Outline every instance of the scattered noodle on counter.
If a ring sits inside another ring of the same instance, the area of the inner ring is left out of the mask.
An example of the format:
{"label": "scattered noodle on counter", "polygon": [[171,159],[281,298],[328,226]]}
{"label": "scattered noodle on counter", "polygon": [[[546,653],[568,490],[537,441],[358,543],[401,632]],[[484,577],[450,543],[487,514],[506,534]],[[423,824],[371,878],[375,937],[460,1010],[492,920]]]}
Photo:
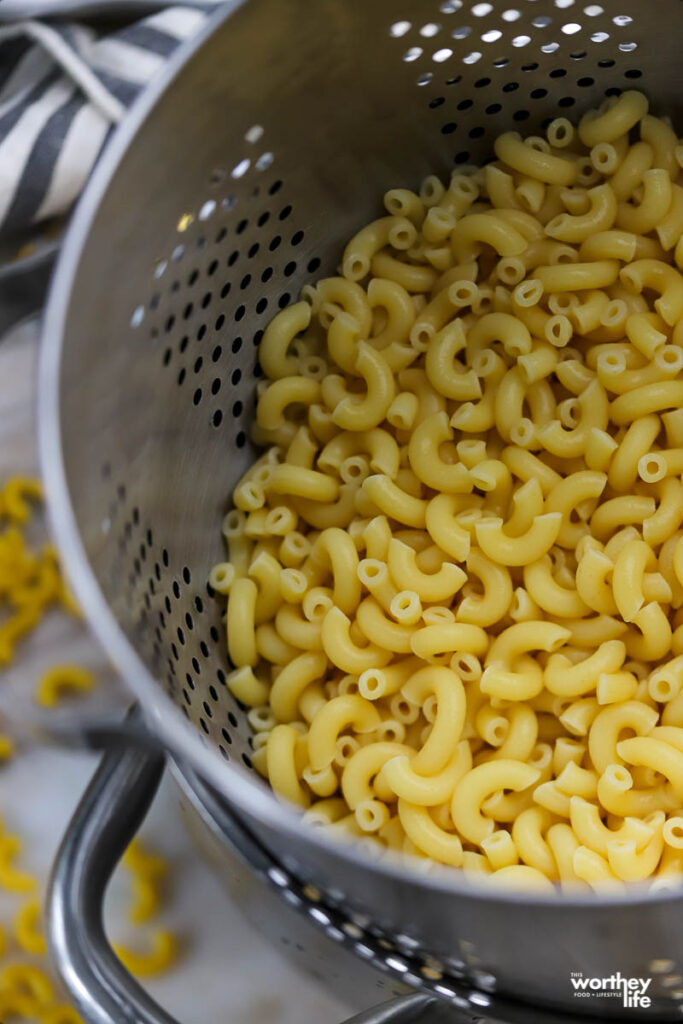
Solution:
{"label": "scattered noodle on counter", "polygon": [[16,866],[16,861],[20,858],[23,847],[21,839],[17,836],[12,834],[0,833],[0,887],[11,893],[19,894],[32,893],[36,891],[38,887],[37,879]]}
{"label": "scattered noodle on counter", "polygon": [[21,531],[29,522],[31,511],[29,500],[34,503],[42,498],[42,487],[39,481],[20,477],[13,477],[8,480],[0,492],[0,524],[4,519],[7,524],[0,532],[0,605],[4,605],[5,614],[0,625],[0,664],[6,664],[12,659],[17,641],[30,632],[38,625],[48,607],[58,602],[75,616],[81,615],[70,591],[60,573],[57,557],[53,547],[47,544],[38,550],[31,549]]}
{"label": "scattered noodle on counter", "polygon": [[39,681],[36,693],[36,702],[43,707],[52,708],[56,706],[64,694],[75,693],[86,694],[91,692],[95,685],[95,679],[92,672],[80,666],[69,664],[54,666],[45,672]]}
{"label": "scattered noodle on counter", "polygon": [[[138,925],[148,922],[156,916],[161,906],[163,885],[168,872],[168,864],[162,857],[148,852],[141,846],[138,840],[133,840],[124,855],[122,862],[130,874],[133,898],[128,914],[131,924]],[[157,928],[141,933],[142,943],[150,948],[141,951],[137,945],[134,949],[118,944],[113,947],[123,964],[137,977],[146,977],[165,972],[177,962],[179,954],[178,942],[175,935],[163,929]]]}
{"label": "scattered noodle on counter", "polygon": [[134,975],[141,978],[157,975],[165,972],[176,964],[178,957],[178,943],[173,933],[159,929],[150,933],[147,939],[150,949],[142,952],[117,944],[113,944],[113,949],[125,967]]}
{"label": "scattered noodle on counter", "polygon": [[303,809],[306,820],[339,836],[365,837],[368,851],[398,850],[505,886],[598,888],[657,877],[650,885],[671,887],[683,866],[680,831],[683,785],[683,188],[678,141],[668,122],[651,117],[643,94],[627,91],[573,124],[558,117],[542,136],[501,135],[494,143],[495,162],[454,173],[446,186],[432,175],[417,192],[393,188],[383,197],[387,214],[359,231],[344,248],[339,275],[304,287],[301,300],[278,314],[263,334],[254,442],[267,449],[237,484],[223,527],[229,557],[209,574],[212,588],[227,599],[228,688],[250,710],[254,764],[280,798]]}
{"label": "scattered noodle on counter", "polygon": [[27,524],[31,517],[31,508],[29,504],[29,500],[34,503],[42,503],[43,497],[43,490],[41,482],[37,479],[14,476],[7,481],[0,495],[0,509],[5,517],[16,524],[23,525]]}
{"label": "scattered noodle on counter", "polygon": [[18,947],[24,952],[35,955],[42,956],[46,955],[46,944],[44,935],[42,931],[41,922],[42,911],[38,901],[33,900],[26,903],[19,909],[14,920],[14,934]]}
{"label": "scattered noodle on counter", "polygon": [[22,1020],[40,1020],[43,1013],[51,1008],[54,1004],[56,996],[54,985],[44,970],[28,963],[10,963],[0,969],[0,1017],[3,1021],[18,1018]]}
{"label": "scattered noodle on counter", "polygon": [[40,1024],[82,1024],[82,1019],[75,1009],[71,1006],[65,1004],[61,1004],[50,1008],[42,1013]]}
{"label": "scattered noodle on counter", "polygon": [[[22,839],[6,830],[0,818],[0,890],[22,900],[7,921],[0,921],[0,1021],[34,1021],[38,1024],[83,1024],[75,1008],[63,1003],[47,971],[45,938],[43,933],[39,881],[22,867]],[[54,549],[49,545],[33,551],[21,531],[30,520],[32,506],[43,497],[39,481],[17,477],[8,480],[0,492],[0,520],[10,521],[0,533],[0,599],[9,615],[0,626],[0,664],[12,660],[17,640],[37,627],[45,611],[53,604],[60,604],[70,613],[80,618],[80,611],[60,572]],[[131,877],[132,899],[128,917],[133,925],[151,923],[162,908],[162,884],[169,867],[164,859],[141,849],[136,840],[123,857]],[[169,931],[153,928],[137,931],[142,948],[149,946],[148,953],[116,947],[127,968],[143,977],[158,974],[171,968],[179,957],[176,939]],[[94,674],[79,665],[63,664],[48,669],[39,681],[34,698],[44,708],[54,708],[66,693],[89,693],[95,686]],[[15,744],[10,736],[0,733],[0,767],[15,756]]]}
{"label": "scattered noodle on counter", "polygon": [[129,912],[129,918],[132,924],[144,923],[152,918],[157,912],[161,902],[162,888],[168,872],[168,865],[163,858],[149,853],[142,848],[138,840],[133,840],[126,851],[122,860],[123,865],[128,869],[131,879],[133,894],[133,900]]}

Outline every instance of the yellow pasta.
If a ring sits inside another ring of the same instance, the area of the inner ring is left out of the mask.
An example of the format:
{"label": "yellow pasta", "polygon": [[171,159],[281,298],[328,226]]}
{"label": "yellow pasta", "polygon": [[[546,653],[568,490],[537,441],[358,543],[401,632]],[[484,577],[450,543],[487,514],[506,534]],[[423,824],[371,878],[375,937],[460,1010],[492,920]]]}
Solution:
{"label": "yellow pasta", "polygon": [[622,93],[614,105],[603,111],[591,111],[582,118],[578,127],[578,133],[581,140],[586,146],[592,146],[602,142],[612,142],[629,131],[648,113],[648,102],[645,96],[641,93],[632,90]]}
{"label": "yellow pasta", "polygon": [[[21,867],[22,842],[18,836],[4,831],[0,819],[0,887],[15,897],[12,926],[14,945],[9,951],[4,926],[0,924],[0,1018],[29,1019],[49,1024],[81,1024],[81,1018],[73,1007],[61,1003],[52,981],[42,966],[47,951],[41,920],[41,901],[37,897],[38,881]],[[18,529],[28,522],[31,511],[30,503],[40,499],[42,491],[39,482],[21,478],[14,478],[7,482],[0,495],[0,516],[15,524],[0,532],[0,593],[15,612],[6,622],[3,631],[3,655],[6,661],[13,655],[13,643],[39,623],[44,609],[53,601],[60,601],[71,614],[80,614],[73,598],[60,575],[54,552],[49,546],[40,551],[31,551]],[[135,843],[124,857],[133,872],[133,902],[129,915],[135,921],[148,920],[159,907],[158,880],[167,867],[160,859],[143,853]],[[65,664],[54,666],[42,674],[36,689],[35,700],[45,708],[53,708],[67,693],[87,693],[94,687],[94,675],[78,665]],[[176,942],[169,932],[160,937],[151,956],[130,966],[143,967],[149,974],[170,965]],[[229,591],[235,572],[232,563],[225,563],[223,570],[212,575],[217,589]],[[16,751],[11,737],[2,735],[0,739],[0,761],[11,758]],[[8,951],[13,955],[10,963],[2,959]]]}
{"label": "yellow pasta", "polygon": [[166,930],[156,930],[150,937],[150,950],[142,952],[120,944],[114,944],[114,950],[126,969],[138,977],[143,978],[157,975],[163,973],[173,966],[178,956],[178,945],[175,936]]}
{"label": "yellow pasta", "polygon": [[14,932],[17,943],[21,950],[27,953],[40,956],[45,955],[46,951],[46,942],[40,926],[41,918],[41,909],[38,901],[32,901],[25,904],[16,914],[14,924]]}
{"label": "yellow pasta", "polygon": [[90,693],[95,685],[94,674],[87,669],[74,665],[59,665],[51,668],[42,675],[39,681],[36,693],[36,702],[44,707],[49,708],[56,706],[64,693]]}
{"label": "yellow pasta", "polygon": [[22,850],[22,842],[17,836],[0,834],[0,887],[10,892],[17,893],[33,893],[37,887],[36,881],[32,876],[16,867],[14,863],[15,858],[19,856]]}
{"label": "yellow pasta", "polygon": [[[514,888],[557,885],[600,890],[678,870],[683,794],[683,306],[683,184],[676,134],[650,113],[645,96],[629,90],[585,115],[576,128],[563,117],[550,122],[545,138],[506,133],[493,142],[497,162],[443,184],[432,175],[418,189],[392,188],[383,197],[387,215],[359,230],[343,252],[340,277],[324,279],[276,317],[264,335],[255,440],[269,438],[271,450],[238,485],[225,527],[230,556],[212,569],[212,587],[228,604],[229,688],[250,710],[256,760],[279,798],[299,806],[315,826],[416,857]],[[306,363],[299,334],[327,339]]]}
{"label": "yellow pasta", "polygon": [[672,198],[672,191],[671,182],[667,170],[655,168],[645,172],[642,179],[642,197],[638,205],[627,202],[619,204],[616,222],[618,228],[640,235],[644,235],[653,230],[663,219],[671,206]]}
{"label": "yellow pasta", "polygon": [[373,256],[387,245],[400,250],[408,249],[416,240],[417,232],[413,224],[406,217],[391,216],[377,220],[360,230],[347,245],[343,258],[344,275],[351,281],[362,280],[368,273]]}
{"label": "yellow pasta", "polygon": [[61,1004],[44,1011],[41,1014],[41,1024],[82,1024],[82,1019],[74,1008],[66,1004]]}

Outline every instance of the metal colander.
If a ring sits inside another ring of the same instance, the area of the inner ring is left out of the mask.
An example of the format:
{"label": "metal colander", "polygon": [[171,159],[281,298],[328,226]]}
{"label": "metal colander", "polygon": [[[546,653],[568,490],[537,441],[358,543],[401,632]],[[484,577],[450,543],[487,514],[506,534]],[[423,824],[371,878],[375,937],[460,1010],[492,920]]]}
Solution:
{"label": "metal colander", "polygon": [[[572,117],[633,85],[648,93],[653,111],[681,125],[679,40],[683,21],[681,0],[600,0],[512,0],[473,3],[469,0],[316,0],[250,0],[227,5],[198,40],[176,58],[120,129],[90,182],[65,243],[46,314],[41,376],[41,453],[55,531],[76,591],[93,627],[138,699],[148,728],[246,821],[253,834],[298,876],[314,881],[334,903],[358,907],[407,948],[437,962],[431,989],[449,972],[463,984],[578,1013],[595,1007],[572,998],[569,971],[653,978],[651,1015],[670,1019],[683,1004],[682,940],[677,933],[680,899],[637,895],[622,900],[532,899],[475,892],[461,881],[447,882],[372,863],[308,831],[294,814],[277,804],[250,764],[250,730],[243,710],[225,689],[226,657],[222,609],[207,590],[208,569],[224,556],[220,527],[232,488],[255,454],[249,442],[262,331],[274,314],[297,297],[302,286],[336,270],[344,240],[379,213],[383,191],[393,186],[415,187],[425,175],[491,159],[494,136],[513,127],[532,134],[558,113]],[[620,1013],[619,1000],[603,999],[600,1014]],[[428,965],[416,981],[430,980]]]}

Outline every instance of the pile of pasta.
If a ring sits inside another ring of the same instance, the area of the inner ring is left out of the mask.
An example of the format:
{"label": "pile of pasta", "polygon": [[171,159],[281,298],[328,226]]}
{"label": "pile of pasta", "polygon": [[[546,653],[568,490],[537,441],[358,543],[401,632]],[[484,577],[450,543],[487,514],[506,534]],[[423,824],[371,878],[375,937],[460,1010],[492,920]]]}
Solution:
{"label": "pile of pasta", "polygon": [[39,480],[18,476],[9,478],[0,491],[0,521],[5,526],[0,533],[0,603],[5,613],[0,624],[0,666],[11,662],[18,642],[38,625],[48,608],[58,602],[75,616],[79,613],[72,596],[60,574],[56,553],[52,545],[47,544],[38,549],[32,549],[23,532],[31,520],[33,506],[42,500],[42,486]]}
{"label": "pile of pasta", "polygon": [[644,95],[630,90],[585,115],[576,127],[562,116],[547,125],[544,136],[502,135],[494,141],[495,161],[454,173],[447,186],[431,175],[416,193],[397,187],[384,195],[386,214],[359,231],[344,249],[339,276],[322,279],[272,321],[261,342],[255,441],[268,449],[237,485],[223,528],[230,555],[209,576],[214,591],[227,596],[228,688],[249,709],[255,765],[279,797],[304,809],[305,819],[333,833],[356,837],[378,856],[397,850],[498,883],[519,887],[613,887],[648,878],[653,890],[677,886],[683,858],[683,150],[669,122],[650,115]]}
{"label": "pile of pasta", "polygon": [[[8,923],[0,921],[0,1020],[36,1024],[82,1024],[82,1019],[74,1007],[65,1002],[59,986],[55,985],[46,961],[46,941],[43,933],[39,880],[16,863],[22,852],[22,842],[16,834],[5,832],[0,819],[0,891],[10,895],[18,903]],[[162,858],[143,849],[135,840],[124,854],[123,862],[129,874],[132,899],[128,915],[131,923],[138,927],[154,919],[160,908],[163,880],[167,872],[167,864]],[[141,951],[126,946],[114,945],[115,951],[128,970],[140,977],[155,975],[168,969],[176,959],[177,949],[175,937],[165,930],[155,930],[148,941],[149,949]]]}
{"label": "pile of pasta", "polygon": [[[12,800],[0,780],[0,880],[0,896],[4,913],[0,912],[0,1022],[29,1021],[33,1024],[81,1024],[81,1016],[64,999],[63,991],[54,982],[47,964],[39,880],[25,868],[23,839],[11,828]],[[0,533],[0,599],[5,615],[0,627],[0,665],[12,661],[17,642],[31,633],[51,606],[58,603],[73,615],[81,614],[62,576],[54,549],[49,545],[33,547],[27,534],[35,505],[43,498],[40,481],[19,476],[10,478],[0,490],[0,521],[4,527]],[[177,959],[176,936],[164,929],[150,928],[161,907],[167,863],[133,842],[122,859],[130,878],[131,902],[127,916],[137,932],[144,931],[131,946],[115,945],[115,951],[126,967],[138,976],[155,975],[168,969]],[[44,672],[36,684],[35,703],[49,710],[59,704],[66,693],[89,693],[96,683],[91,672],[77,664],[56,664]],[[13,737],[2,729],[2,718],[0,714],[0,768],[18,754]]]}

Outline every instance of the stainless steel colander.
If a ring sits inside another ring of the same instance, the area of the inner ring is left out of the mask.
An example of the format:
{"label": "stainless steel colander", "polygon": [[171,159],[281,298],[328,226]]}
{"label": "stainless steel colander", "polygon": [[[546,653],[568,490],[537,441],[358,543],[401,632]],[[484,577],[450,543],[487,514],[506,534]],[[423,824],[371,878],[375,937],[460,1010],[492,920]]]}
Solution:
{"label": "stainless steel colander", "polygon": [[[573,116],[634,84],[648,93],[654,111],[681,123],[679,42],[683,25],[681,0],[510,0],[481,3],[470,0],[250,0],[228,5],[197,41],[176,59],[119,130],[78,208],[59,263],[46,315],[41,375],[41,454],[55,532],[76,591],[95,631],[138,700],[145,727],[170,753],[215,836],[236,831],[258,868],[337,943],[459,1010],[463,1019],[563,1020],[590,1013],[602,1018],[624,1014],[619,999],[574,999],[569,974],[651,978],[652,1006],[628,1016],[673,1019],[683,1007],[682,900],[670,895],[585,900],[498,895],[371,861],[304,828],[296,815],[278,804],[250,766],[250,731],[244,714],[225,687],[225,646],[219,608],[206,590],[207,571],[223,554],[219,528],[232,487],[254,456],[248,439],[258,373],[258,345],[265,325],[309,280],[336,270],[343,241],[378,212],[381,195],[389,186],[415,186],[425,174],[490,159],[492,138],[510,127],[533,133],[558,112]],[[109,757],[65,844],[52,891],[52,946],[76,1000],[92,1020],[166,1020],[135,990],[135,1013],[123,1009],[127,979],[104,952],[96,970],[78,955],[79,912],[95,939],[99,910],[91,906],[126,834],[144,811],[158,772],[158,757],[140,745]],[[413,1000],[387,1012],[406,1020],[418,1004]],[[297,880],[316,884],[317,894],[298,888]]]}

